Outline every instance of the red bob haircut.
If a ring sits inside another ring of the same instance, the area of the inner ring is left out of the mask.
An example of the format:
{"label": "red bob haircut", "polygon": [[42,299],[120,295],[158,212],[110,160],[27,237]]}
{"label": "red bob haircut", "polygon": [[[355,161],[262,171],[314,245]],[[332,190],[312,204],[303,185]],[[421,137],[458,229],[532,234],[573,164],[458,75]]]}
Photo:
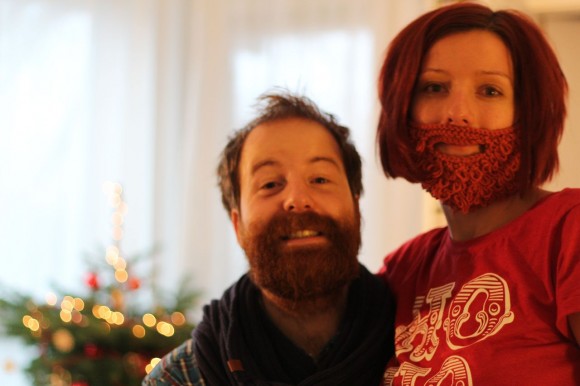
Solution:
{"label": "red bob haircut", "polygon": [[402,177],[411,182],[420,182],[420,175],[414,160],[414,147],[408,130],[415,86],[425,55],[435,42],[448,35],[473,30],[487,30],[500,37],[510,52],[514,70],[515,124],[520,128],[521,164],[518,180],[520,194],[549,180],[557,171],[559,164],[557,149],[563,130],[566,113],[567,83],[554,52],[539,27],[527,15],[511,10],[494,11],[482,5],[471,3],[456,3],[429,12],[414,20],[397,35],[390,44],[379,78],[379,95],[382,108],[377,130],[377,139],[383,171],[387,177]]}

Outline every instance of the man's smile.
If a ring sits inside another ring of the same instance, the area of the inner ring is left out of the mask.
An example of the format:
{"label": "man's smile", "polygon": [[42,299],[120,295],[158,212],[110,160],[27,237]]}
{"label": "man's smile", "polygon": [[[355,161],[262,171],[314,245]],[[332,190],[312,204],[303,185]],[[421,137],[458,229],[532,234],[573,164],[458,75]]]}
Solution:
{"label": "man's smile", "polygon": [[316,245],[324,244],[328,242],[327,238],[324,236],[322,232],[308,229],[304,229],[293,232],[287,235],[282,236],[282,240],[284,241],[286,246],[293,247],[303,246]]}

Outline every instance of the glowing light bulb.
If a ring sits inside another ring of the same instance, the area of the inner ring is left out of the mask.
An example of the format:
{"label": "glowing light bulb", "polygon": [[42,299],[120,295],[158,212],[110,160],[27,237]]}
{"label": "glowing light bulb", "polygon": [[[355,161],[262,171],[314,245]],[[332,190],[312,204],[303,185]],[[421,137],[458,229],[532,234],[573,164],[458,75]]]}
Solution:
{"label": "glowing light bulb", "polygon": [[153,358],[150,363],[146,366],[145,370],[148,375],[158,363],[159,364],[161,360],[160,358]]}
{"label": "glowing light bulb", "polygon": [[132,331],[133,335],[138,338],[142,338],[146,335],[146,331],[144,327],[140,325],[135,325],[134,327],[133,325]]}
{"label": "glowing light bulb", "polygon": [[120,226],[123,224],[124,220],[124,218],[122,214],[118,212],[116,212],[111,215],[111,221],[114,226]]}
{"label": "glowing light bulb", "polygon": [[120,241],[123,237],[123,231],[121,227],[115,226],[114,228],[113,226],[112,236],[113,240],[118,241]]}
{"label": "glowing light bulb", "polygon": [[61,309],[70,312],[74,307],[74,300],[73,298],[69,296],[65,296],[61,303]]}
{"label": "glowing light bulb", "polygon": [[98,309],[98,317],[101,319],[105,320],[109,319],[112,312],[109,307],[105,306],[100,306]]}
{"label": "glowing light bulb", "polygon": [[120,256],[116,262],[115,261],[114,268],[118,270],[122,270],[126,269],[127,264],[126,260],[121,257]]}
{"label": "glowing light bulb", "polygon": [[123,270],[116,270],[115,273],[115,278],[119,283],[123,283],[127,281],[128,277],[128,275],[127,271]]}
{"label": "glowing light bulb", "polygon": [[85,305],[84,300],[78,297],[74,299],[74,308],[79,311],[81,311],[84,309]]}
{"label": "glowing light bulb", "polygon": [[46,299],[46,303],[51,306],[55,306],[58,300],[56,295],[53,293],[48,293],[45,298]]}
{"label": "glowing light bulb", "polygon": [[63,309],[62,311],[61,309],[60,316],[61,320],[66,323],[71,322],[72,318],[72,315],[70,311],[68,310]]}
{"label": "glowing light bulb", "polygon": [[162,321],[157,324],[157,331],[162,335],[169,337],[173,335],[175,331],[173,326],[171,324]]}
{"label": "glowing light bulb", "polygon": [[144,324],[149,327],[151,327],[155,326],[156,322],[156,319],[154,315],[149,313],[148,313],[144,315],[143,315],[142,319]]}
{"label": "glowing light bulb", "polygon": [[171,322],[177,326],[181,326],[185,324],[186,320],[186,319],[183,313],[179,312],[174,312],[171,316]]}
{"label": "glowing light bulb", "polygon": [[24,317],[23,315],[22,321],[24,326],[28,327],[28,325],[29,321],[33,318],[29,315],[25,315]]}
{"label": "glowing light bulb", "polygon": [[119,249],[115,246],[109,246],[106,251],[106,260],[108,264],[113,265],[116,263],[119,258]]}

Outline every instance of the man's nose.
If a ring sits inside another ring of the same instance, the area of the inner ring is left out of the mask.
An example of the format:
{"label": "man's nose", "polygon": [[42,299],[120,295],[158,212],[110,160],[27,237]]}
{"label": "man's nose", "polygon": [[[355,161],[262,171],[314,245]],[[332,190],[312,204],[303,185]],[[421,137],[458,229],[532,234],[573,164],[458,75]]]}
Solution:
{"label": "man's nose", "polygon": [[308,211],[313,209],[313,201],[308,188],[307,184],[300,182],[296,182],[294,183],[289,183],[286,187],[286,194],[283,205],[286,211],[298,212]]}

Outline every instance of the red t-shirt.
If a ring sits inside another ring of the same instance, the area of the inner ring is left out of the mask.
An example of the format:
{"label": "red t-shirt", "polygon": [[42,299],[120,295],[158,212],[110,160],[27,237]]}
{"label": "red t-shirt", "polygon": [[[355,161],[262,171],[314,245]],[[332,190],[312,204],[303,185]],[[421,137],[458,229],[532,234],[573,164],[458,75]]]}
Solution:
{"label": "red t-shirt", "polygon": [[466,242],[453,242],[446,228],[432,230],[415,238],[387,256],[379,273],[393,290],[397,303],[395,347],[396,353],[385,371],[385,385],[477,385],[580,385],[580,349],[567,325],[567,316],[580,311],[580,189],[566,189],[546,197],[517,219],[488,234]]}

